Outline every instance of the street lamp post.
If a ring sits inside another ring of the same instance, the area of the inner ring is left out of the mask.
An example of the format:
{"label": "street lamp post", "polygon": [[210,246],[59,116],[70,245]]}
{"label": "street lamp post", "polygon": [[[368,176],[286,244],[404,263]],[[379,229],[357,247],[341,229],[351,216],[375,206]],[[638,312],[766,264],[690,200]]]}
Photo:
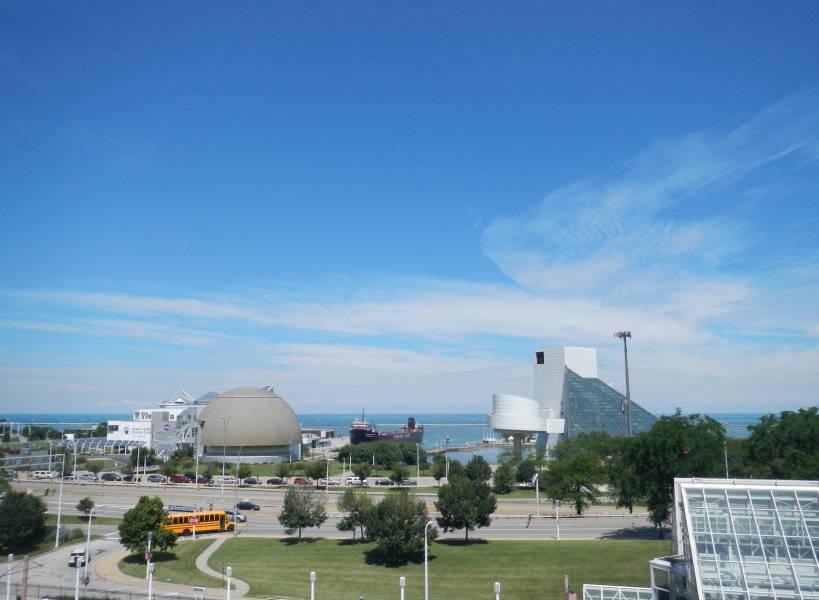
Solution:
{"label": "street lamp post", "polygon": [[428,565],[428,544],[427,540],[428,536],[428,528],[435,523],[432,519],[425,524],[424,531],[424,596],[425,600],[429,600],[429,588]]}
{"label": "street lamp post", "polygon": [[[239,466],[241,453],[243,448],[243,444],[240,444],[239,451],[237,455],[236,468],[236,483],[234,487],[235,492],[234,505],[234,509],[238,515],[238,499],[239,475]],[[238,518],[235,520],[233,534],[235,538],[238,532]]]}
{"label": "street lamp post", "polygon": [[231,584],[232,571],[232,567],[228,566],[226,569],[227,581],[226,600],[230,600]]}
{"label": "street lamp post", "polygon": [[404,600],[405,596],[405,590],[406,580],[404,576],[399,577],[400,595],[400,600]]}
{"label": "street lamp post", "polygon": [[630,437],[633,435],[632,427],[632,423],[630,411],[630,399],[629,376],[628,366],[627,345],[627,338],[631,338],[631,331],[621,331],[614,334],[616,338],[622,338],[624,345],[625,371],[626,393],[625,405],[627,420],[627,436]]}
{"label": "street lamp post", "polygon": [[535,488],[536,496],[536,515],[539,516],[539,474],[536,473],[532,479],[532,483]]}
{"label": "street lamp post", "polygon": [[221,488],[221,492],[220,494],[223,498],[224,494],[225,468],[226,460],[226,450],[227,432],[228,426],[231,416],[220,415],[221,420],[222,419],[224,431],[223,446],[223,456],[222,471]]}
{"label": "street lamp post", "polygon": [[65,476],[65,454],[60,455],[62,461],[61,464],[61,473],[59,489],[59,493],[57,517],[57,522],[55,540],[55,549],[59,547],[60,541],[61,519],[63,488],[63,484]]}
{"label": "street lamp post", "polygon": [[88,518],[87,537],[85,551],[84,580],[87,576],[88,570],[88,565],[90,558],[90,546],[92,519],[94,511],[99,508],[102,508],[106,505],[99,505],[91,508]]}
{"label": "street lamp post", "polygon": [[420,461],[419,457],[420,457],[419,445],[420,444],[416,443],[416,461],[417,473],[416,477],[420,486]]}
{"label": "street lamp post", "polygon": [[451,439],[447,436],[445,440],[445,477],[448,482],[448,473],[449,469],[448,454],[448,445]]}
{"label": "street lamp post", "polygon": [[500,585],[499,581],[494,583],[494,588],[495,596],[496,600],[500,600]]}

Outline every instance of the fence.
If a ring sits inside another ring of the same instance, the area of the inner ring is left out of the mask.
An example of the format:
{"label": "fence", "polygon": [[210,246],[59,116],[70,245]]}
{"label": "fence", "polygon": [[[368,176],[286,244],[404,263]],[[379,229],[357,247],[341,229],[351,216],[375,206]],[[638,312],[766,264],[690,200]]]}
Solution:
{"label": "fence", "polygon": [[[32,600],[36,599],[49,600],[75,600],[75,588],[71,586],[58,586],[46,585],[29,582],[26,589],[26,598],[22,598],[22,583],[11,583],[9,600]],[[147,590],[140,590],[135,588],[127,589],[120,588],[115,591],[111,590],[86,588],[81,586],[79,596],[80,600],[147,600]],[[191,595],[175,593],[165,593],[153,592],[153,600],[160,600],[165,597],[171,597],[175,600],[210,600],[201,593],[195,594],[192,588]],[[211,600],[224,600],[224,593],[216,597],[210,597]],[[5,591],[0,588],[0,595]]]}

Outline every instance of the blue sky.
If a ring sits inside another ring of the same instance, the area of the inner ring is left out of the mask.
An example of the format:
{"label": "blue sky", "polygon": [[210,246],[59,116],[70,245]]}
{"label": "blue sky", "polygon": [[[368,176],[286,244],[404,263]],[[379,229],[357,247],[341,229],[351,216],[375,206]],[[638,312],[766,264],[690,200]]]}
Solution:
{"label": "blue sky", "polygon": [[814,2],[548,3],[210,2],[9,2],[0,7],[0,412],[130,412],[134,407],[153,406],[180,386],[192,394],[271,384],[298,412],[490,412],[493,393],[533,394],[531,354],[538,346],[595,346],[602,379],[624,390],[622,345],[613,332],[631,329],[629,356],[632,399],[655,412],[776,412],[816,405],[819,374],[819,6]]}

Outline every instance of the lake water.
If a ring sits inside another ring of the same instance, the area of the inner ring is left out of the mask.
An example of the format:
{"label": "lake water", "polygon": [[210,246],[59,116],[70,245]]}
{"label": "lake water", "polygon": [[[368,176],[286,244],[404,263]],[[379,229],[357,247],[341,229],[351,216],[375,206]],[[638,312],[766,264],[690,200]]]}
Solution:
{"label": "lake water", "polygon": [[[508,448],[482,446],[482,440],[493,437],[487,426],[487,415],[476,413],[423,413],[414,415],[418,424],[424,424],[425,432],[422,447],[427,450],[444,448],[449,437],[449,448],[473,447],[468,450],[449,451],[450,457],[461,462],[466,462],[475,455],[482,455],[489,463],[496,463],[499,454],[507,452]],[[115,414],[93,413],[88,414],[56,413],[42,414],[22,413],[16,414],[0,415],[15,423],[47,423],[61,431],[70,423],[72,427],[82,424],[90,426],[111,420],[129,420],[132,414]],[[347,435],[351,423],[362,414],[344,413],[321,413],[297,415],[303,428],[333,429],[337,435]],[[748,436],[747,426],[757,424],[764,413],[714,413],[709,416],[724,424],[728,437],[743,438]],[[393,413],[375,413],[365,415],[368,422],[377,426],[379,430],[386,431],[405,425],[408,415]]]}

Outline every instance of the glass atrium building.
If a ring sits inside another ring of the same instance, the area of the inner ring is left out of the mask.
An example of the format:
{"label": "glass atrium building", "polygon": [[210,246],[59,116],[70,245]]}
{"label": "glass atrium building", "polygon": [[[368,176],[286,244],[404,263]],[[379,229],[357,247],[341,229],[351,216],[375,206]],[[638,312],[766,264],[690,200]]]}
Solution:
{"label": "glass atrium building", "polygon": [[[819,482],[710,479],[676,479],[675,485],[673,540],[675,555],[651,560],[651,597],[656,600],[762,600],[819,599]],[[615,586],[584,585],[584,599],[620,598],[629,599],[645,598],[649,588],[619,588]]]}

